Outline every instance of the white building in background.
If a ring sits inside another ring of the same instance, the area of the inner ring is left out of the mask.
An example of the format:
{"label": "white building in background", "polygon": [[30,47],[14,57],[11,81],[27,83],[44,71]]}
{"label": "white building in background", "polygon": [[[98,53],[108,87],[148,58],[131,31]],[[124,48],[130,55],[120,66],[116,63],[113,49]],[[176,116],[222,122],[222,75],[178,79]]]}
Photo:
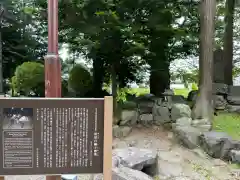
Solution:
{"label": "white building in background", "polygon": [[184,84],[180,83],[173,83],[171,84],[170,85],[170,89],[185,89],[185,88]]}

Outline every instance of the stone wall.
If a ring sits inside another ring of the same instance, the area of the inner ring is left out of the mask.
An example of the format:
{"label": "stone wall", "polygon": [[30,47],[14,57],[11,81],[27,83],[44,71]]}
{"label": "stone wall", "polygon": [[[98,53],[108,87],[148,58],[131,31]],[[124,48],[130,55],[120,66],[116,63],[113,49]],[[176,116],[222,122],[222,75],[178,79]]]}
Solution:
{"label": "stone wall", "polygon": [[[234,113],[240,113],[240,86],[227,86],[226,84],[218,83],[214,83],[213,86],[213,98],[214,108],[217,110],[229,112]],[[198,92],[199,91],[191,91],[189,94],[188,101],[192,101],[194,105],[194,103],[195,103]]]}

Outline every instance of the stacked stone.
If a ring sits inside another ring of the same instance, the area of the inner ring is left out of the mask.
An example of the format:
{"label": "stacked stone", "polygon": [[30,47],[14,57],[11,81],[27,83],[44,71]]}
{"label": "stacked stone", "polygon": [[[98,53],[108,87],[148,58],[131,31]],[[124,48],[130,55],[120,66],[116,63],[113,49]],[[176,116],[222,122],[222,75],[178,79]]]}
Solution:
{"label": "stacked stone", "polygon": [[240,86],[229,86],[228,89],[227,101],[228,103],[227,108],[228,112],[231,112],[240,113]]}

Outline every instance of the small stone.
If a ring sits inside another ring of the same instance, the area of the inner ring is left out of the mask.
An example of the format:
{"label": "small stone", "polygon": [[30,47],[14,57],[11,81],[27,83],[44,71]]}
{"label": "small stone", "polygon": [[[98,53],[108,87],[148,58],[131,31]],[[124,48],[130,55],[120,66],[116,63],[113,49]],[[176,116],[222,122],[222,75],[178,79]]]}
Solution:
{"label": "small stone", "polygon": [[235,163],[240,163],[240,150],[231,150],[230,153],[231,161]]}

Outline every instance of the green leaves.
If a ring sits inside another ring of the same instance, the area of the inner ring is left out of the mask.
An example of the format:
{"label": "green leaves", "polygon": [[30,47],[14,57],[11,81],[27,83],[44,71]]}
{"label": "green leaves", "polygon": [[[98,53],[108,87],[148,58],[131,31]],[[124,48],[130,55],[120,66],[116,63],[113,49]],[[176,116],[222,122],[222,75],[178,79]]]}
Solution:
{"label": "green leaves", "polygon": [[[42,64],[35,62],[24,62],[24,63],[16,68],[15,75],[12,79],[13,85],[13,86],[17,92],[22,92],[25,94],[23,95],[28,95],[32,92],[43,95],[43,92],[41,92],[44,88],[44,67]],[[40,92],[34,90],[37,90],[38,88],[38,91],[40,86]]]}
{"label": "green leaves", "polygon": [[74,91],[77,96],[81,96],[82,97],[91,90],[92,86],[92,77],[90,73],[85,67],[80,64],[78,64],[74,66],[70,72],[69,76],[69,80],[68,81],[69,85],[73,91]]}

